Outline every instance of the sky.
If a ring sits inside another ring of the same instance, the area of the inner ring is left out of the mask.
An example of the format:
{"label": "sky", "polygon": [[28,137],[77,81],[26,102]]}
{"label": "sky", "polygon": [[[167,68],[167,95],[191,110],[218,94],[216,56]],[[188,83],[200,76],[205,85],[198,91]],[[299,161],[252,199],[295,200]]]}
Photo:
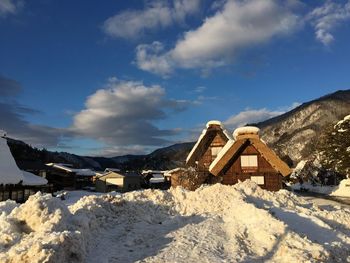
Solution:
{"label": "sky", "polygon": [[248,123],[255,123],[282,114],[305,102],[339,90],[350,89],[350,0],[329,1],[273,0],[131,0],[127,1],[107,0],[101,1],[35,0],[0,0],[0,130],[6,131],[8,136],[22,140],[36,147],[91,156],[112,156],[148,153],[155,149],[176,143],[196,140],[208,120],[221,120],[229,131]]}

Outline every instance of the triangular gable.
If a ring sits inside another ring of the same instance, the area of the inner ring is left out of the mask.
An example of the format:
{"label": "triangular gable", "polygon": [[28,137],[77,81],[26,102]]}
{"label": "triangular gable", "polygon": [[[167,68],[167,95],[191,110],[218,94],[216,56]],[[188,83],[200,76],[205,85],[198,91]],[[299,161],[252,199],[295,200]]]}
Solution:
{"label": "triangular gable", "polygon": [[204,129],[201,135],[192,149],[188,156],[186,160],[186,165],[190,166],[194,166],[195,165],[195,161],[199,159],[204,154],[206,150],[211,144],[215,137],[218,135],[224,140],[226,141],[226,142],[230,140],[230,137],[227,131],[223,129],[219,130],[211,129]]}
{"label": "triangular gable", "polygon": [[227,143],[220,153],[212,163],[210,166],[209,170],[213,175],[217,176],[224,168],[228,162],[234,158],[236,158],[239,153],[240,149],[245,145],[250,142],[270,165],[284,176],[288,175],[292,172],[290,168],[276,155],[274,151],[269,148],[265,143],[258,139],[249,138],[245,138],[235,141],[233,144],[231,140]]}
{"label": "triangular gable", "polygon": [[243,146],[246,141],[247,140],[240,140],[236,141],[232,140],[229,140],[212,163],[209,168],[210,173],[211,173],[216,176],[223,170],[225,166],[231,159],[235,157],[235,156],[239,151],[239,149]]}
{"label": "triangular gable", "polygon": [[285,176],[289,175],[292,171],[287,164],[280,159],[275,152],[264,143],[260,140],[256,139],[250,139],[251,142],[254,146],[260,153],[264,159],[269,162],[272,167],[278,171],[284,176]]}

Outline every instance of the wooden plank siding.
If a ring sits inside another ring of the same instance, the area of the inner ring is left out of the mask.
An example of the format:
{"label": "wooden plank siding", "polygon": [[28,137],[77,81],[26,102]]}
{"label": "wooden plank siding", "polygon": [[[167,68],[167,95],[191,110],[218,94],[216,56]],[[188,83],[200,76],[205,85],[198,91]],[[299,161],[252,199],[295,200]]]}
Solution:
{"label": "wooden plank siding", "polygon": [[[251,179],[251,176],[264,176],[264,185],[258,185],[262,188],[273,191],[276,191],[282,188],[282,178],[281,174],[276,171],[270,164],[259,152],[255,147],[250,144],[245,144],[239,152],[229,161],[227,166],[222,170],[220,174],[222,177],[222,183],[228,185],[232,185],[244,180]],[[258,166],[254,172],[246,172],[242,169],[241,165],[240,156],[244,155],[256,155],[258,160]]]}
{"label": "wooden plank siding", "polygon": [[216,134],[212,133],[207,136],[214,136],[214,138],[210,138],[208,141],[208,145],[207,143],[202,150],[205,153],[199,158],[198,163],[198,171],[201,172],[207,172],[209,171],[209,167],[212,162],[215,158],[215,157],[217,157],[212,155],[212,147],[224,147],[227,141],[226,137],[224,138],[222,133],[220,132]]}

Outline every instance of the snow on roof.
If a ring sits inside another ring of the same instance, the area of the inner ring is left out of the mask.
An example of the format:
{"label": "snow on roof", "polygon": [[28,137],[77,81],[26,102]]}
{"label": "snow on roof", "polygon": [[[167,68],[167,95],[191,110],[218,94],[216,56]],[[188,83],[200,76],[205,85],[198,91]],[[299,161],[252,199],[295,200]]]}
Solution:
{"label": "snow on roof", "polygon": [[240,127],[236,129],[233,133],[233,138],[236,139],[237,139],[237,136],[242,135],[252,134],[253,135],[259,135],[259,133],[260,129],[256,127],[252,126],[247,126],[243,127]]}
{"label": "snow on roof", "polygon": [[165,182],[165,179],[163,178],[152,178],[148,181],[152,184],[161,183]]}
{"label": "snow on roof", "polygon": [[23,175],[20,169],[18,168],[16,163],[13,157],[7,144],[7,143],[6,139],[0,137],[0,184],[17,184],[21,181],[23,181]]}
{"label": "snow on roof", "polygon": [[107,172],[111,171],[116,172],[120,172],[121,170],[117,168],[105,168],[105,170],[103,171]]}
{"label": "snow on roof", "polygon": [[232,140],[227,141],[227,143],[225,145],[220,151],[212,163],[210,164],[209,171],[213,169],[220,160],[227,152],[235,142],[235,141],[231,139]]}
{"label": "snow on roof", "polygon": [[162,174],[166,171],[156,170],[144,170],[140,173],[144,175],[145,174]]}
{"label": "snow on roof", "polygon": [[210,125],[219,125],[221,128],[225,136],[230,140],[232,139],[232,137],[230,133],[226,130],[221,122],[216,120],[212,120],[212,121],[207,122],[206,126],[207,128],[202,130],[202,132],[193,148],[191,150],[186,159],[186,162],[188,162],[196,150],[200,143],[204,137]]}
{"label": "snow on roof", "polygon": [[164,174],[164,176],[171,176],[172,174],[172,173],[183,170],[187,170],[185,168],[179,167],[171,170],[166,171]]}
{"label": "snow on roof", "polygon": [[[72,166],[71,164],[53,163],[49,163],[45,165],[69,172],[72,172],[78,174],[76,175],[85,176],[95,176],[96,174],[96,172],[91,170],[92,169],[79,169],[71,168]],[[71,167],[66,167],[69,166]]]}
{"label": "snow on roof", "polygon": [[218,125],[222,127],[223,129],[223,126],[221,122],[217,120],[212,120],[208,122],[207,121],[206,127],[209,128],[209,126],[214,125]]}
{"label": "snow on roof", "polygon": [[48,182],[45,178],[38,176],[32,173],[26,171],[22,171],[23,177],[23,185],[30,185],[28,186],[37,185],[46,185]]}

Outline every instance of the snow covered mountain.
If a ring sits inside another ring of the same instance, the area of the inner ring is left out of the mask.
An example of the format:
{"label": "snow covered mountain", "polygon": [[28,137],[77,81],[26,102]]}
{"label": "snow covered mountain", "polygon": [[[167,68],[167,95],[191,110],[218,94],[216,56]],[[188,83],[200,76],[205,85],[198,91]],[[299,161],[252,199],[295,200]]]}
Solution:
{"label": "snow covered mountain", "polygon": [[314,153],[322,135],[327,127],[335,124],[345,116],[350,114],[350,90],[341,90],[334,93],[324,96],[320,98],[303,104],[289,112],[262,122],[254,124],[261,129],[262,139],[266,141],[282,158],[292,160],[294,165],[302,159],[306,159],[310,155]]}

